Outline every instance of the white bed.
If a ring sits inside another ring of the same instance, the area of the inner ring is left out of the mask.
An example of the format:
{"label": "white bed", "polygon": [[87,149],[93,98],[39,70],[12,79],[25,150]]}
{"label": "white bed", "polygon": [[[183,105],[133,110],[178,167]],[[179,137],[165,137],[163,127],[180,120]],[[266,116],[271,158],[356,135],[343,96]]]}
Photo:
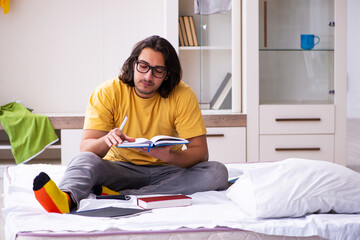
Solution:
{"label": "white bed", "polygon": [[[57,238],[66,239],[93,239],[97,240],[112,239],[217,239],[278,239],[330,239],[357,239],[360,234],[360,214],[309,214],[301,217],[289,218],[278,218],[258,219],[245,212],[238,204],[235,197],[229,198],[227,191],[216,192],[212,191],[192,194],[192,205],[187,207],[155,209],[150,212],[131,217],[105,218],[86,217],[63,214],[46,213],[34,197],[32,189],[32,183],[35,176],[42,171],[47,172],[55,182],[59,181],[65,169],[65,166],[40,164],[26,165],[25,164],[6,168],[4,176],[4,204],[3,215],[5,219],[5,235],[7,240],[20,239],[53,239]],[[136,208],[136,196],[129,201],[109,200],[96,200],[93,195],[81,201],[80,210],[86,210],[108,206]],[[231,178],[241,176],[250,169],[261,168],[271,163],[260,163],[256,164],[227,164]]]}

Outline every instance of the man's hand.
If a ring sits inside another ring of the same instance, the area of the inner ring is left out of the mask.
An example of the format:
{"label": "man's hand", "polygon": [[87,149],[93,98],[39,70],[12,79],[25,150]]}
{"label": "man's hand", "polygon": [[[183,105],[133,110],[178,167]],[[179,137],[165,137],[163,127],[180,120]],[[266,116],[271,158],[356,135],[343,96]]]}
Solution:
{"label": "man's hand", "polygon": [[171,145],[167,146],[165,146],[153,148],[147,149],[149,148],[135,148],[142,152],[148,155],[161,160],[164,162],[167,162],[170,157],[171,151]]}
{"label": "man's hand", "polygon": [[106,143],[109,147],[113,147],[111,146],[121,144],[123,143],[123,141],[133,142],[136,140],[133,138],[131,138],[124,134],[119,128],[114,128],[116,129],[112,129],[109,133],[105,135],[104,139]]}

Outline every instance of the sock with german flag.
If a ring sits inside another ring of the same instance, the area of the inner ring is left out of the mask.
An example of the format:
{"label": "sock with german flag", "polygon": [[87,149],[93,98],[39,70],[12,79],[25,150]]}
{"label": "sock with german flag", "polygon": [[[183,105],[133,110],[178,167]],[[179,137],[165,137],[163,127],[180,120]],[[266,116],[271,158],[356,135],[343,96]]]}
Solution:
{"label": "sock with german flag", "polygon": [[43,207],[43,208],[49,212],[60,213],[70,213],[70,198],[68,194],[60,190],[47,174],[42,172],[37,176],[35,178],[33,184],[33,190],[36,198]]}
{"label": "sock with german flag", "polygon": [[92,189],[92,193],[93,193],[98,196],[101,195],[120,195],[120,193],[112,190],[104,186],[94,186]]}

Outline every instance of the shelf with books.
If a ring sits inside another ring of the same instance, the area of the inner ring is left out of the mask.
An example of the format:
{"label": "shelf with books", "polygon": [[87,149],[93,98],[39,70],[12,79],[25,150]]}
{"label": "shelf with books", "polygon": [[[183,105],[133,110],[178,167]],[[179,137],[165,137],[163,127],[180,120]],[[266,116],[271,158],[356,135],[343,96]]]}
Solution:
{"label": "shelf with books", "polygon": [[266,48],[262,48],[258,50],[261,51],[280,51],[278,52],[285,51],[290,51],[288,52],[297,51],[304,51],[308,52],[306,51],[319,52],[325,52],[323,51],[328,52],[326,51],[331,52],[335,51],[333,50],[335,49],[317,49],[305,50],[300,48],[296,49],[279,49],[281,48],[277,49]]}
{"label": "shelf with books", "polygon": [[199,46],[193,47],[185,46],[181,46],[180,45],[179,50],[189,51],[196,50],[227,50],[231,51],[232,50],[231,46]]}
{"label": "shelf with books", "polygon": [[[165,35],[177,49],[182,67],[183,73],[182,80],[193,89],[199,101],[202,110],[209,110],[218,111],[209,108],[210,102],[216,93],[219,86],[227,73],[231,73],[231,95],[230,99],[231,105],[226,109],[233,113],[242,113],[242,107],[241,58],[241,6],[240,1],[232,1],[231,7],[225,11],[208,14],[198,14],[195,7],[196,2],[192,0],[179,0],[177,1],[166,1],[166,18]],[[186,36],[186,29],[184,17],[187,17],[194,22],[194,29],[198,44],[193,43],[193,46],[190,46],[188,39],[183,37]],[[188,41],[187,45],[185,39]]]}

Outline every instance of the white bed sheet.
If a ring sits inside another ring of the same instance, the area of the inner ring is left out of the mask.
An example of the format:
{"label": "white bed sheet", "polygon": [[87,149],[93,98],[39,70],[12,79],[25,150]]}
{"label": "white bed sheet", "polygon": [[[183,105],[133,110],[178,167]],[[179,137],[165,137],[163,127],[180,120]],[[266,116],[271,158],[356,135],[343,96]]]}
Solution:
{"label": "white bed sheet", "polygon": [[[187,207],[159,209],[133,217],[113,218],[94,218],[62,214],[46,213],[35,198],[32,189],[32,183],[35,176],[42,171],[47,172],[55,182],[59,181],[65,169],[64,166],[38,164],[24,165],[10,167],[5,171],[4,182],[4,204],[3,215],[5,219],[5,235],[7,240],[14,240],[18,232],[40,232],[47,231],[60,233],[106,231],[114,230],[135,231],[151,231],[174,230],[185,227],[190,229],[203,228],[214,228],[218,226],[246,230],[269,235],[306,237],[311,236],[318,236],[329,239],[358,239],[360,232],[360,215],[354,214],[314,214],[299,218],[290,218],[259,220],[252,219],[243,212],[230,200],[226,196],[225,191],[218,192],[212,191],[192,194],[192,205]],[[93,195],[81,201],[79,211],[108,206],[137,208],[134,197],[131,201],[108,200],[96,200]],[[245,168],[261,166],[261,164],[227,164],[231,177],[237,177]]]}

